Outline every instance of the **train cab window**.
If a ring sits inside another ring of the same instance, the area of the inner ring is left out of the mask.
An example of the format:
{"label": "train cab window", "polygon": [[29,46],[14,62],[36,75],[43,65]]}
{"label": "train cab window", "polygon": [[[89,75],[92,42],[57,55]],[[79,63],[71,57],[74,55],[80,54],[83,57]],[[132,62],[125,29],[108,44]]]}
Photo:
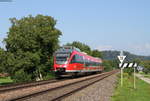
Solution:
{"label": "train cab window", "polygon": [[76,56],[74,55],[71,60],[71,63],[76,63]]}

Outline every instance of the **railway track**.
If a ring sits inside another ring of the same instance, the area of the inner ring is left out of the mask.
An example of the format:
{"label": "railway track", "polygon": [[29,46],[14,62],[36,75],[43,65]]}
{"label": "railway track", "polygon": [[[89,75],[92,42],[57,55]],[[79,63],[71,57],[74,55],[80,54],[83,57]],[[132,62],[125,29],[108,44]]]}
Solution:
{"label": "railway track", "polygon": [[[12,98],[6,100],[17,101],[24,101],[22,100],[29,101],[56,101],[61,100],[66,97],[80,90],[101,80],[117,72],[118,72],[118,70],[114,70],[114,71],[104,73],[88,77],[78,78],[81,80],[70,81],[72,80],[66,80],[66,82],[69,81],[71,82],[67,83],[63,84],[63,83],[58,86],[54,87],[51,88],[51,87],[47,89],[42,91],[38,91],[33,93],[20,96],[19,96]],[[53,84],[55,84],[54,82]]]}
{"label": "railway track", "polygon": [[[0,93],[8,92],[9,91],[17,90],[20,89],[18,90],[23,89],[29,87],[39,86],[40,85],[44,85],[49,83],[53,83],[66,80],[71,78],[68,78],[70,77],[66,78],[59,78],[55,79],[57,78],[46,80],[37,81],[31,82],[22,83],[12,84],[5,85],[3,86],[4,85],[0,86]],[[79,76],[77,77],[81,77],[83,76]]]}
{"label": "railway track", "polygon": [[[18,90],[26,88],[40,85],[44,85],[50,83],[58,82],[58,80],[54,79],[49,79],[51,80],[46,80],[33,82],[27,83],[13,84],[12,85],[0,86],[0,93],[9,92],[10,91],[17,90],[20,89]],[[60,81],[61,81],[61,80],[60,79]]]}

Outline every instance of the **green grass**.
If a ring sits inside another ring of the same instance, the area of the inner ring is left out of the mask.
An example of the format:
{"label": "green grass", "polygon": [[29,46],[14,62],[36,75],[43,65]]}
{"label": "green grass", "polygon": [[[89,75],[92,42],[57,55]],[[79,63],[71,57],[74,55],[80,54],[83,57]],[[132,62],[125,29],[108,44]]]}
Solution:
{"label": "green grass", "polygon": [[0,85],[3,85],[8,84],[13,82],[10,77],[0,77]]}
{"label": "green grass", "polygon": [[128,77],[124,78],[123,87],[120,86],[120,79],[118,79],[118,82],[117,87],[115,91],[113,96],[112,97],[112,101],[150,101],[150,84],[147,83],[137,78],[136,79],[136,89],[133,88],[133,76]]}
{"label": "green grass", "polygon": [[150,74],[143,74],[144,77],[149,78],[150,78]]}
{"label": "green grass", "polygon": [[43,76],[43,80],[46,80],[55,78],[55,75],[52,73],[50,73],[50,74],[44,77]]}
{"label": "green grass", "polygon": [[146,73],[142,72],[139,72],[139,74],[143,74],[142,75]]}
{"label": "green grass", "polygon": [[140,72],[140,74],[147,78],[150,78],[150,73],[146,74],[144,72]]}

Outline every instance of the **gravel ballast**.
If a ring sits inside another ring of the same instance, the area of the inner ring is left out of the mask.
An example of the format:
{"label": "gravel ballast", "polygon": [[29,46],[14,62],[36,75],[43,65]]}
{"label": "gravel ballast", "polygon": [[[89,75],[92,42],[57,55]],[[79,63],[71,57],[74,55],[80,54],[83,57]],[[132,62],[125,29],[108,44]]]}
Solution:
{"label": "gravel ballast", "polygon": [[115,74],[113,75],[108,77],[88,87],[68,97],[62,100],[65,101],[110,101],[111,99],[111,95],[112,97],[117,81],[117,74]]}
{"label": "gravel ballast", "polygon": [[94,77],[99,75],[103,75],[101,74],[96,74],[98,75],[93,75],[85,77],[74,79],[67,80],[59,82],[46,84],[45,85],[41,85],[33,87],[26,88],[18,90],[16,90],[8,92],[0,93],[0,101],[7,101],[13,99],[17,97],[20,97],[26,95],[33,94],[33,93],[42,91],[53,88],[57,87],[71,83],[76,82],[81,80],[81,81],[86,79],[89,78]]}

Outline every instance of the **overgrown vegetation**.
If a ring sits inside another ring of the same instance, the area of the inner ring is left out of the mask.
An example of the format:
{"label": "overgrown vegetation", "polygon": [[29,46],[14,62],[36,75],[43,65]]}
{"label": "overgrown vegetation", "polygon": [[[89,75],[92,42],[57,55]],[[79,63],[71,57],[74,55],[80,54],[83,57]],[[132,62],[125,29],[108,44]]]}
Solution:
{"label": "overgrown vegetation", "polygon": [[119,68],[118,67],[118,61],[116,60],[110,61],[112,60],[105,60],[103,61],[104,71],[109,71],[115,69]]}
{"label": "overgrown vegetation", "polygon": [[120,79],[118,79],[118,82],[117,87],[115,91],[113,96],[112,97],[112,101],[149,101],[150,97],[150,92],[149,88],[150,89],[149,87],[150,85],[147,83],[137,78],[136,79],[136,89],[133,88],[133,76],[129,75],[127,74],[129,73],[125,73],[124,76],[123,83],[123,87],[120,86]]}
{"label": "overgrown vegetation", "polygon": [[140,65],[144,67],[144,71],[142,71],[146,74],[150,74],[150,60],[145,61],[147,60],[143,61],[142,61]]}
{"label": "overgrown vegetation", "polygon": [[0,77],[0,85],[9,84],[13,82],[13,80],[9,77]]}

